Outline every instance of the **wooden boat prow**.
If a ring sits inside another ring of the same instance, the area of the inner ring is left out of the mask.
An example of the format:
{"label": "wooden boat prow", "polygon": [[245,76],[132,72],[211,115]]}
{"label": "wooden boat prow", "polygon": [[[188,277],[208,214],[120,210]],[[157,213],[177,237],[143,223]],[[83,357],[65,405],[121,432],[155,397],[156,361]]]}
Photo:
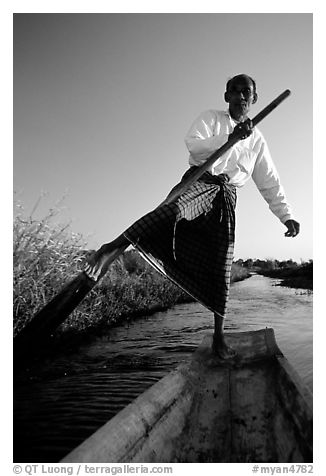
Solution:
{"label": "wooden boat prow", "polygon": [[299,377],[277,346],[273,329],[264,329],[257,331],[230,333],[226,335],[227,341],[237,352],[237,357],[229,361],[222,361],[212,353],[212,335],[207,335],[189,363],[180,366],[150,388],[64,458],[61,462],[130,462],[134,463],[169,462],[312,462],[312,395],[308,388],[303,385]]}

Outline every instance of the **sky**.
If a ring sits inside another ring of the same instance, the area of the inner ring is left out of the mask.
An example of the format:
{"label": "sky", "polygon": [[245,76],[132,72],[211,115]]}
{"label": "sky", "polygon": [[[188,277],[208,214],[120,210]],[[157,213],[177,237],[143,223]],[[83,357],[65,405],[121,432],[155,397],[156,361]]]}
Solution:
{"label": "sky", "polygon": [[14,188],[28,215],[42,195],[35,216],[43,217],[64,196],[63,209],[59,219],[63,222],[71,221],[71,231],[83,234],[89,248],[96,248],[116,237],[137,219],[157,206],[179,180],[188,167],[188,155],[184,138],[192,122],[204,109],[227,109],[223,98],[226,81],[235,74],[248,73],[257,81],[258,101],[251,109],[251,118],[283,91],[290,88],[292,95],[264,120],[259,126],[267,141],[296,220],[301,223],[301,234],[294,239],[283,237],[286,229],[271,212],[252,181],[238,191],[235,259],[260,258],[307,260],[312,258],[313,90],[312,13],[108,13],[40,14],[14,14],[13,84],[14,144],[13,164]]}

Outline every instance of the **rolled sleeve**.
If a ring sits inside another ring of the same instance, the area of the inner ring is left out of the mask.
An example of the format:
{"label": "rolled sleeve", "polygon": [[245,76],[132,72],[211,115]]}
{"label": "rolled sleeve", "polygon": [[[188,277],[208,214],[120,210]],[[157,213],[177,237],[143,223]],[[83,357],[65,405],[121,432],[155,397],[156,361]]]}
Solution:
{"label": "rolled sleeve", "polygon": [[272,160],[267,144],[262,136],[259,140],[261,141],[259,152],[257,157],[252,175],[253,180],[261,194],[268,204],[270,209],[279,219],[284,224],[288,219],[293,219],[292,210],[288,203],[275,166]]}

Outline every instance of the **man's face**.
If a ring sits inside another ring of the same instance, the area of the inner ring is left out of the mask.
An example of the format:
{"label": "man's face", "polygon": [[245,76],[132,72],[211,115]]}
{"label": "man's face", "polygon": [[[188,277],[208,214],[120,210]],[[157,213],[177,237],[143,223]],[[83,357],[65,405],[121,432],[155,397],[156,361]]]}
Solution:
{"label": "man's face", "polygon": [[254,90],[254,86],[250,78],[245,76],[238,76],[233,79],[228,88],[225,94],[225,99],[229,104],[229,110],[232,117],[236,120],[240,121],[244,120],[249,112],[251,106],[256,100],[256,96]]}

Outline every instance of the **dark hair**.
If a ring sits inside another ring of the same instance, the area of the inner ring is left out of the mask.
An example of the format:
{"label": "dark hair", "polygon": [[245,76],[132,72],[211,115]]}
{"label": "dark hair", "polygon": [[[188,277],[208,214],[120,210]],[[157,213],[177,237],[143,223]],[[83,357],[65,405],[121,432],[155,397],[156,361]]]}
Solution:
{"label": "dark hair", "polygon": [[245,77],[250,79],[253,85],[254,93],[256,93],[256,81],[250,76],[246,74],[239,74],[229,79],[226,84],[226,91],[228,91],[231,84],[235,79],[241,77]]}

